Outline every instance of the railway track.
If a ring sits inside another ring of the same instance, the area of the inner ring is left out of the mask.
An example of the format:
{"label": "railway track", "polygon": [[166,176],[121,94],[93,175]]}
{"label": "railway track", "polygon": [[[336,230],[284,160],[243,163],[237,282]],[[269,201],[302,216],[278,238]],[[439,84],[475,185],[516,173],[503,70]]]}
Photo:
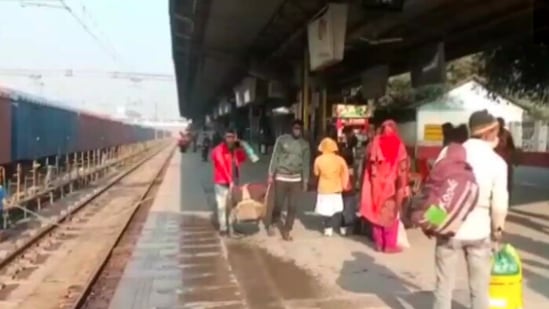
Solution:
{"label": "railway track", "polygon": [[5,309],[17,308],[40,309],[58,308],[75,309],[82,307],[95,282],[101,273],[111,254],[140,206],[151,198],[149,194],[154,185],[158,182],[174,151],[173,146],[152,155],[137,163],[91,195],[78,202],[65,213],[26,240],[17,245],[15,249],[0,261],[0,308]]}

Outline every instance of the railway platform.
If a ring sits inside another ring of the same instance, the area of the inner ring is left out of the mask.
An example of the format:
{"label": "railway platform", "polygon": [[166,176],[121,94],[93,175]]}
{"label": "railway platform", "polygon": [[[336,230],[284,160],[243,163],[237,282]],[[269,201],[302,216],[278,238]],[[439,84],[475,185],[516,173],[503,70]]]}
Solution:
{"label": "railway platform", "polygon": [[[382,308],[401,309],[430,307],[434,282],[433,259],[433,242],[427,239],[418,231],[408,231],[412,247],[401,254],[386,255],[375,252],[364,236],[324,238],[320,233],[321,221],[312,214],[313,192],[302,195],[302,212],[295,228],[293,242],[284,242],[278,237],[270,238],[260,229],[241,227],[250,235],[237,239],[220,239],[211,226],[210,218],[214,203],[210,164],[201,162],[198,154],[186,153],[173,157],[131,258],[126,266],[110,304],[110,308],[256,308],[260,309],[281,308],[311,308],[331,309]],[[506,239],[520,251],[524,266],[524,292],[525,308],[542,308],[549,300],[549,242],[547,238],[549,231],[549,192],[544,188],[549,176],[549,169],[518,168],[511,212],[508,218]],[[464,265],[460,265],[462,275],[456,283],[453,308],[468,308],[468,297]],[[244,180],[261,180],[265,178],[266,159],[254,164],[248,164],[243,170]]]}

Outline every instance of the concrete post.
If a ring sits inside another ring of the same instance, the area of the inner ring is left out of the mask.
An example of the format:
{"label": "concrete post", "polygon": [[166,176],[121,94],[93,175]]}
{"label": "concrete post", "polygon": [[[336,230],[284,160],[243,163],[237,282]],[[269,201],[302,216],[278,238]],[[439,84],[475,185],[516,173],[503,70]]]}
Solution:
{"label": "concrete post", "polygon": [[326,128],[328,124],[328,99],[327,88],[323,87],[322,93],[321,112],[322,121],[321,122],[321,133],[320,133],[322,136],[326,134]]}
{"label": "concrete post", "polygon": [[306,47],[304,51],[303,66],[303,74],[302,95],[303,95],[302,104],[303,111],[302,112],[302,120],[304,124],[304,130],[309,131],[310,100],[309,72],[309,53]]}
{"label": "concrete post", "polygon": [[541,121],[535,121],[534,126],[534,151],[539,152],[543,152],[547,151],[548,141],[548,135],[549,133],[548,126],[545,122]]}

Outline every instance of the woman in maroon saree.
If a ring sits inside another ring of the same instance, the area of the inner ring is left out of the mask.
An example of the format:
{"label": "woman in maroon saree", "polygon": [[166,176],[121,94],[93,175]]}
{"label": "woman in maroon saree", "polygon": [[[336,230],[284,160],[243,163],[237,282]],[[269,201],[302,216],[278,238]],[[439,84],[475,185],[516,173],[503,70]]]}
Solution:
{"label": "woman in maroon saree", "polygon": [[397,124],[391,120],[387,120],[382,124],[380,132],[373,140],[366,155],[366,163],[361,193],[361,199],[360,212],[361,216],[371,222],[373,230],[373,238],[377,250],[388,253],[395,253],[403,250],[398,246],[399,218],[399,214],[404,201],[410,196],[409,179],[409,159],[404,145],[397,131]]}

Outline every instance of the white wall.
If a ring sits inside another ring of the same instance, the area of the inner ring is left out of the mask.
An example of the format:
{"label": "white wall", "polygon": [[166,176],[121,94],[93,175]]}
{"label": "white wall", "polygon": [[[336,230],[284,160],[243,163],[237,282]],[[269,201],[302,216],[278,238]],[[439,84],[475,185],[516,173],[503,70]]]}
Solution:
{"label": "white wall", "polygon": [[441,125],[447,122],[451,123],[455,126],[468,123],[468,119],[471,113],[467,111],[453,111],[449,110],[437,111],[429,111],[424,110],[417,113],[417,126],[416,128],[417,132],[416,134],[419,144],[440,145],[442,144],[442,141],[438,142],[428,142],[423,140],[424,134],[425,125],[432,124],[430,125],[436,124]]}
{"label": "white wall", "polygon": [[417,141],[417,131],[416,126],[417,128],[417,122],[415,121],[410,121],[408,122],[404,122],[398,123],[398,127],[399,133],[402,139],[406,145],[411,146],[415,145]]}
{"label": "white wall", "polygon": [[502,97],[498,97],[494,98],[489,95],[486,89],[479,84],[473,81],[471,81],[451,91],[448,95],[461,102],[464,109],[470,111],[471,113],[477,110],[486,109],[496,117],[502,117],[508,122],[522,122],[524,113],[523,109]]}

